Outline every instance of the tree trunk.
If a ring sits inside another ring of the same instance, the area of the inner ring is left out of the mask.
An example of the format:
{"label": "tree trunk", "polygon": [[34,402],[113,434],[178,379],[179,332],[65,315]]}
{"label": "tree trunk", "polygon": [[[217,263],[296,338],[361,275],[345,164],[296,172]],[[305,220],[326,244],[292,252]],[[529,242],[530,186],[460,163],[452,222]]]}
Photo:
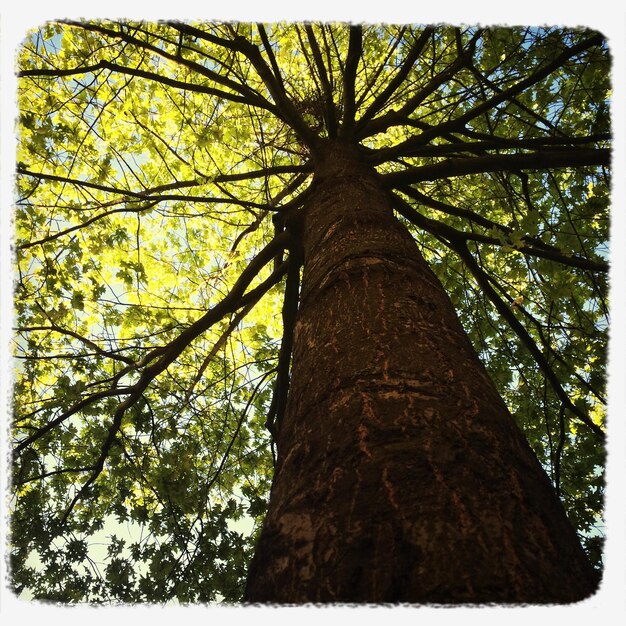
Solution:
{"label": "tree trunk", "polygon": [[396,219],[375,172],[359,160],[357,149],[337,143],[328,144],[317,159],[313,193],[306,209],[303,231],[304,263],[301,302],[295,330],[291,384],[286,412],[278,433],[278,458],[269,509],[249,574],[245,598],[249,602],[303,603],[308,602],[471,602],[571,602],[590,596],[597,586],[596,577],[548,479],[478,359],[446,293],[421,256],[411,236]]}

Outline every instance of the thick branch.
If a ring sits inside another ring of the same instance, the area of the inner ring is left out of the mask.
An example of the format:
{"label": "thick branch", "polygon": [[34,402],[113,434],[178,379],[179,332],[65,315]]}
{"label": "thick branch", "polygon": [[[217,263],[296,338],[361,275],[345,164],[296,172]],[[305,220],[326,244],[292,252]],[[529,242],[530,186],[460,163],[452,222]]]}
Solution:
{"label": "thick branch", "polygon": [[271,45],[269,41],[263,23],[258,23],[257,27],[267,55],[269,59],[277,82],[280,87],[283,91],[285,90],[283,81],[281,73],[279,68]]}
{"label": "thick branch", "polygon": [[282,311],[283,327],[283,335],[279,353],[276,380],[272,400],[265,425],[272,435],[275,442],[286,406],[289,386],[289,374],[292,351],[295,324],[299,301],[300,269],[302,262],[301,254],[297,250],[300,242],[293,242],[292,249],[288,261],[288,270]]}
{"label": "thick branch", "polygon": [[[403,157],[419,157],[442,156],[450,154],[474,154],[480,156],[486,156],[486,151],[519,149],[520,150],[535,150],[547,147],[559,149],[566,149],[587,144],[595,144],[611,140],[611,134],[604,134],[576,137],[551,136],[520,139],[491,136],[479,133],[470,133],[482,138],[478,141],[462,141],[453,136],[448,136],[449,143],[424,145],[419,135],[394,146],[371,151],[368,155],[368,161],[373,164],[377,164]],[[418,125],[424,129],[424,124]]]}
{"label": "thick branch", "polygon": [[16,446],[14,450],[14,455],[17,455],[30,445],[84,408],[90,406],[103,399],[111,397],[124,395],[129,393],[129,388],[113,388],[94,393],[84,398],[65,411],[54,419],[34,431],[32,435],[20,441]]}
{"label": "thick branch", "polygon": [[103,60],[95,64],[87,66],[81,66],[73,68],[60,69],[54,68],[35,68],[27,70],[22,70],[15,73],[18,78],[25,77],[49,77],[53,78],[69,76],[94,72],[106,68],[107,62]]}
{"label": "thick branch", "polygon": [[544,151],[511,155],[492,155],[481,157],[455,158],[442,161],[434,164],[409,168],[400,171],[382,175],[382,182],[389,187],[397,187],[410,184],[472,174],[505,171],[533,170],[589,166],[605,166],[610,164],[611,150],[602,148],[594,149]]}
{"label": "thick branch", "polygon": [[243,37],[238,37],[236,42],[240,45],[240,49],[250,61],[272,96],[281,114],[281,116],[292,128],[304,143],[309,146],[314,146],[317,142],[317,137],[307,124],[282,87],[282,83],[278,82],[265,62],[262,57],[258,47],[253,44]]}
{"label": "thick branch", "polygon": [[362,27],[359,25],[349,27],[349,42],[344,74],[343,89],[343,111],[342,128],[341,132],[342,136],[350,137],[354,128],[356,103],[355,105],[355,87],[356,73],[362,50]]}
{"label": "thick branch", "polygon": [[[513,96],[514,97],[509,97],[509,102],[524,112],[544,126],[554,132],[561,134],[561,132],[555,125],[528,106],[523,103],[517,98]],[[479,84],[485,83],[488,86],[496,93],[502,93],[503,90],[497,85],[491,81],[478,70],[475,65],[471,65],[470,70],[478,80]]]}
{"label": "thick branch", "polygon": [[[229,293],[203,316],[186,329],[174,340],[170,343],[165,352],[157,362],[146,368],[140,378],[150,381],[169,366],[189,344],[193,340],[226,315],[233,312],[263,294],[280,278],[281,272],[275,271],[269,279],[243,297],[246,288],[262,268],[273,259],[277,252],[288,244],[289,237],[288,233],[284,232],[275,237],[248,265],[242,272]],[[259,291],[262,286],[263,290]]]}

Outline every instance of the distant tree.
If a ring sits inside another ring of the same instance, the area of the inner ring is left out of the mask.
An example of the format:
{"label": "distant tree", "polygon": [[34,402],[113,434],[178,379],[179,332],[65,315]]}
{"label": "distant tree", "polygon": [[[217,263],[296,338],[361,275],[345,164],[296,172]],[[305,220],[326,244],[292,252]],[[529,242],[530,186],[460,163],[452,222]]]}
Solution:
{"label": "distant tree", "polygon": [[555,28],[517,28],[96,22],[48,23],[26,37],[19,54],[19,135],[15,224],[15,356],[11,578],[15,592],[63,602],[166,601],[570,602],[593,594],[601,571],[609,165],[609,54],[600,33]]}

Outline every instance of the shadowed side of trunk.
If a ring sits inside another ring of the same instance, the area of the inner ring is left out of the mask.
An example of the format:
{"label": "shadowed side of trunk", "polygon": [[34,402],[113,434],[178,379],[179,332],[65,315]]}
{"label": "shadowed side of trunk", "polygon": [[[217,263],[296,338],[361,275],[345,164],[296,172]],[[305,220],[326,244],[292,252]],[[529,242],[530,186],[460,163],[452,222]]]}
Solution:
{"label": "shadowed side of trunk", "polygon": [[245,601],[288,603],[319,602],[572,602],[592,594],[596,585],[594,573],[541,466],[513,421],[473,349],[444,290],[426,264],[407,230],[396,220],[375,172],[361,163],[354,148],[330,143],[318,158],[313,193],[306,210],[303,238],[304,264],[301,303],[295,330],[292,372],[287,409],[278,434],[278,460],[268,512],[248,577]]}

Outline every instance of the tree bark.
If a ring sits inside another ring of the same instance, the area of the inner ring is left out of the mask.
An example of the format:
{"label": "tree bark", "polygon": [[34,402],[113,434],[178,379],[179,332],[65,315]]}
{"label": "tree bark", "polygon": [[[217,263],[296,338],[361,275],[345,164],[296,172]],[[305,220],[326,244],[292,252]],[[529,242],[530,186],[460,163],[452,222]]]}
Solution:
{"label": "tree bark", "polygon": [[567,603],[592,595],[597,579],[546,475],[481,364],[443,288],[422,257],[409,233],[397,220],[377,174],[360,159],[356,148],[335,142],[320,150],[315,169],[314,190],[305,212],[303,231],[304,263],[301,299],[295,331],[291,382],[286,412],[278,431],[278,458],[268,512],[248,577],[245,601],[281,603],[338,602],[482,603],[486,602]]}

